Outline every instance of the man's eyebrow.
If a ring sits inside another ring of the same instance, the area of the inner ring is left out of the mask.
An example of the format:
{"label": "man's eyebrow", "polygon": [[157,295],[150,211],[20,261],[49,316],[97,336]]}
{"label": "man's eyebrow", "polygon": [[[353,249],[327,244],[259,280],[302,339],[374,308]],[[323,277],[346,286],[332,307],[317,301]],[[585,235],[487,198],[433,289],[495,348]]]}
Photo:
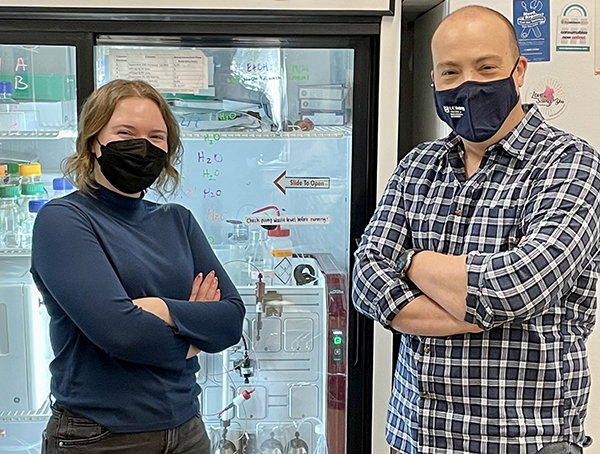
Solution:
{"label": "man's eyebrow", "polygon": [[[475,61],[478,65],[479,63],[490,60],[495,61],[502,61],[502,57],[497,54],[489,54],[478,57]],[[457,62],[449,60],[445,60],[447,61],[442,61],[437,64],[435,68],[439,69],[443,67],[457,67],[462,66]]]}
{"label": "man's eyebrow", "polygon": [[461,66],[456,62],[452,61],[447,60],[449,61],[445,61],[439,62],[436,66],[436,68],[439,69],[443,67],[457,67]]}
{"label": "man's eyebrow", "polygon": [[501,61],[503,60],[501,56],[497,54],[487,54],[476,59],[475,61],[476,63],[480,63],[484,61],[491,60],[497,61]]}

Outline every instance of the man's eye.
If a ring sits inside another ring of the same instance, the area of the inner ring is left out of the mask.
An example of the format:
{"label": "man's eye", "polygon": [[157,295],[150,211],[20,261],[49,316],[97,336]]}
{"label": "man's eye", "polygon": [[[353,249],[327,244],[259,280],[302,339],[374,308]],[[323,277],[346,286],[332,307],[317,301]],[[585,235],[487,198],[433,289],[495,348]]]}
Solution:
{"label": "man's eye", "polygon": [[451,76],[456,74],[456,72],[452,70],[450,70],[442,72],[442,76]]}

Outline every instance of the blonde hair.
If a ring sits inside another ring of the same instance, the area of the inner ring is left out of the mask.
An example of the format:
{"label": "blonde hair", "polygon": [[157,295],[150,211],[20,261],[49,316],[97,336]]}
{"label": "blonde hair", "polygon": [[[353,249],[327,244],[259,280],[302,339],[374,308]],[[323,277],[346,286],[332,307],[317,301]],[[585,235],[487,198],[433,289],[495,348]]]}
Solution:
{"label": "blonde hair", "polygon": [[152,187],[162,196],[171,195],[177,190],[180,182],[180,176],[175,166],[181,160],[183,149],[179,135],[179,126],[168,105],[159,92],[146,82],[137,80],[133,81],[116,79],[106,84],[93,92],[85,102],[79,120],[79,132],[76,144],[76,152],[64,160],[62,164],[62,172],[82,191],[87,192],[98,186],[94,176],[94,168],[96,157],[92,151],[92,147],[104,127],[108,124],[119,101],[125,98],[134,97],[152,100],[157,104],[167,127],[168,158],[165,167]]}

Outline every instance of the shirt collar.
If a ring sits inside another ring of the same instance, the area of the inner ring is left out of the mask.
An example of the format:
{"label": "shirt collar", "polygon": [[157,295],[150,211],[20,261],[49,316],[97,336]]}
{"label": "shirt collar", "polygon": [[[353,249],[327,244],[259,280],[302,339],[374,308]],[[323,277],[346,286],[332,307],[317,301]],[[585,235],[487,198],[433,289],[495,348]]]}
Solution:
{"label": "shirt collar", "polygon": [[[501,147],[510,155],[520,160],[524,159],[526,155],[528,146],[531,139],[544,121],[544,118],[535,104],[523,104],[523,108],[525,112],[525,116],[518,125],[514,128],[503,138],[498,142],[488,148],[488,151],[497,147]],[[451,152],[457,150],[462,156],[462,139],[454,132],[451,133],[446,140],[447,151]]]}

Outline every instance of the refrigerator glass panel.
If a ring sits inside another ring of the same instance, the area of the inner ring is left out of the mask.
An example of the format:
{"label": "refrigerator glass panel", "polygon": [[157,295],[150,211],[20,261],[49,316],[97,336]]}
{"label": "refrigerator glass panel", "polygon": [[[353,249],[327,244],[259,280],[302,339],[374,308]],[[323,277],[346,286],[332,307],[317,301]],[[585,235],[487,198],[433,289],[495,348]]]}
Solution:
{"label": "refrigerator glass panel", "polygon": [[69,46],[22,45],[0,45],[0,384],[0,452],[40,452],[42,431],[50,414],[49,399],[50,385],[49,364],[52,359],[48,329],[48,314],[29,273],[31,236],[33,216],[28,203],[33,200],[46,200],[65,193],[69,189],[54,190],[54,180],[62,177],[60,166],[63,159],[74,152],[77,124],[75,48]]}
{"label": "refrigerator glass panel", "polygon": [[[350,185],[352,146],[353,49],[284,48],[280,47],[188,47],[103,45],[96,46],[96,87],[118,78],[146,80],[165,97],[179,123],[184,149],[180,167],[182,186],[168,201],[179,203],[191,209],[243,298],[247,312],[243,340],[234,347],[216,355],[201,353],[202,368],[197,381],[204,388],[200,400],[204,419],[215,450],[231,447],[249,452],[346,453],[346,347],[350,229]],[[255,388],[249,400],[219,415],[237,394]],[[258,279],[265,284],[264,291],[256,292]],[[147,194],[154,199],[164,201],[158,194]]]}

